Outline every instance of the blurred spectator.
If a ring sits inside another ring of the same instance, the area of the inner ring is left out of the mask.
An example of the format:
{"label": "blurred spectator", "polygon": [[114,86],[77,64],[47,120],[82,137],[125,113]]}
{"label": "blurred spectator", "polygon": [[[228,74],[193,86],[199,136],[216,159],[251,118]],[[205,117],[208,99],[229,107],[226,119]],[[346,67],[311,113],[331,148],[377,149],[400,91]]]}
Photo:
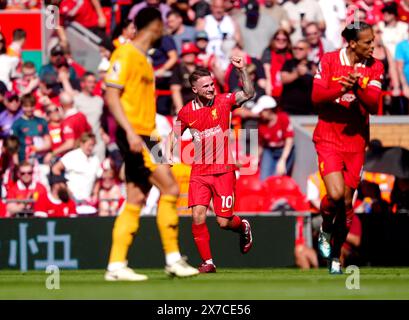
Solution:
{"label": "blurred spectator", "polygon": [[[52,104],[47,107],[46,112],[49,133],[51,140],[51,151],[54,151],[61,146],[63,142],[62,137],[62,127],[61,127],[63,115],[61,110],[55,105]],[[44,163],[48,164],[51,160],[51,152],[46,155],[44,159]]]}
{"label": "blurred spectator", "polygon": [[292,115],[305,115],[312,114],[313,110],[311,97],[313,78],[316,69],[315,64],[308,60],[309,45],[307,41],[303,40],[299,40],[293,48],[293,52],[294,58],[286,61],[281,71],[281,77],[283,85],[283,89],[281,103],[283,110]]}
{"label": "blurred spectator", "polygon": [[381,61],[384,67],[384,77],[382,83],[382,91],[392,91],[392,99],[390,95],[383,95],[383,114],[387,113],[394,114],[396,109],[394,104],[397,102],[401,102],[402,98],[400,96],[400,85],[398,72],[396,63],[394,60],[392,55],[386,46],[384,46],[381,36],[382,36],[382,32],[378,25],[373,26],[374,38],[374,48],[373,57]]}
{"label": "blurred spectator", "polygon": [[384,5],[383,1],[379,0],[359,0],[354,4],[349,6],[348,9],[349,13],[348,16],[352,15],[354,11],[358,8],[364,10],[366,13],[366,18],[364,21],[371,25],[372,25],[376,24],[382,20],[382,11],[381,11]]}
{"label": "blurred spectator", "polygon": [[304,217],[299,215],[296,219],[296,238],[294,251],[295,257],[295,263],[298,267],[302,269],[307,270],[311,268],[318,268],[318,258],[317,254],[313,248],[309,247],[304,236]]}
{"label": "blurred spectator", "polygon": [[199,50],[194,43],[190,42],[188,43],[184,43],[182,47],[181,58],[180,63],[176,64],[172,71],[172,76],[170,80],[170,87],[172,94],[172,98],[175,109],[176,115],[184,105],[195,98],[195,94],[192,92],[191,85],[189,81],[189,75],[196,70],[196,58],[199,52]]}
{"label": "blurred spectator", "polygon": [[61,124],[62,135],[62,139],[63,143],[59,146],[46,155],[44,160],[47,164],[50,160],[56,157],[60,157],[70,150],[74,149],[76,143],[82,135],[83,133],[88,132],[92,130],[84,114],[78,111],[74,106],[74,102],[72,96],[65,92],[60,93],[60,100],[61,104],[64,114],[64,119]]}
{"label": "blurred spectator", "polygon": [[77,22],[97,35],[102,38],[105,36],[105,27],[107,22],[100,3],[100,0],[62,0],[60,4],[60,13],[64,23],[66,25],[73,21]]}
{"label": "blurred spectator", "polygon": [[11,83],[12,78],[16,77],[16,70],[19,63],[19,61],[18,57],[7,55],[6,40],[4,36],[0,31],[0,81],[1,81],[6,85],[8,90],[11,90],[12,86],[12,81]]}
{"label": "blurred spectator", "polygon": [[170,6],[171,10],[179,12],[182,18],[184,24],[188,26],[193,26],[195,23],[195,13],[193,9],[191,7],[189,1],[191,0],[168,0],[167,3]]}
{"label": "blurred spectator", "polygon": [[272,96],[276,99],[279,99],[281,96],[283,87],[280,73],[282,68],[286,61],[292,59],[292,50],[290,37],[288,33],[283,29],[279,29],[273,36],[270,41],[269,45],[264,51],[262,57],[262,61],[264,68],[266,76],[267,81],[266,88],[266,94]]}
{"label": "blurred spectator", "polygon": [[287,13],[278,2],[277,0],[265,0],[263,5],[261,5],[260,12],[269,15],[273,20],[279,24],[279,28],[283,29],[290,33],[291,29],[291,24],[289,19]]}
{"label": "blurred spectator", "polygon": [[344,243],[341,249],[341,254],[340,261],[343,267],[347,267],[349,265],[360,265],[359,248],[361,244],[362,238],[362,224],[358,215],[355,214],[352,220],[351,227]]}
{"label": "blurred spectator", "polygon": [[7,194],[7,191],[16,183],[18,175],[18,166],[19,162],[18,157],[19,142],[17,137],[13,136],[8,136],[3,142],[1,149],[0,160],[0,189],[1,197]]}
{"label": "blurred spectator", "polygon": [[114,169],[108,169],[103,171],[100,181],[100,185],[97,197],[98,205],[98,216],[116,216],[118,211],[122,204],[124,200],[121,192],[121,188],[115,173]]}
{"label": "blurred spectator", "polygon": [[181,15],[178,11],[172,10],[167,14],[167,28],[175,43],[178,55],[181,55],[182,49],[183,44],[187,42],[194,42],[195,40],[196,31],[193,27],[183,24],[183,20]]}
{"label": "blurred spectator", "polygon": [[4,102],[6,109],[0,115],[0,139],[3,139],[10,135],[11,128],[14,122],[21,116],[23,112],[20,108],[20,99],[16,92],[10,91],[6,92]]}
{"label": "blurred spectator", "polygon": [[13,90],[17,92],[20,97],[26,94],[32,93],[35,94],[39,86],[40,80],[37,74],[35,66],[31,61],[26,61],[22,66],[22,70],[21,77],[14,80],[13,83]]}
{"label": "blurred spectator", "polygon": [[229,63],[230,49],[228,45],[232,43],[224,40],[234,40],[234,42],[241,43],[240,29],[231,17],[225,13],[225,10],[223,0],[212,0],[211,5],[211,14],[205,16],[203,20],[198,20],[197,29],[201,31],[205,31],[207,33],[209,41],[207,48],[207,52],[215,55],[220,62],[220,66],[223,71],[226,70]]}
{"label": "blurred spectator", "polygon": [[7,91],[7,88],[4,82],[0,81],[0,115],[6,108],[4,102],[5,98],[5,95]]}
{"label": "blurred spectator", "polygon": [[46,188],[42,184],[38,182],[34,182],[33,177],[33,165],[26,161],[19,164],[18,175],[18,179],[15,185],[11,187],[7,194],[7,208],[8,216],[11,217],[21,213],[33,213],[33,205],[36,200],[42,195],[46,194]]}
{"label": "blurred spectator", "polygon": [[278,22],[273,19],[267,14],[260,12],[259,3],[255,0],[249,0],[245,6],[245,12],[237,16],[236,20],[240,29],[244,51],[251,56],[254,57],[260,58],[264,49],[268,44],[269,40],[275,33],[279,26]]}
{"label": "blurred spectator", "polygon": [[191,7],[194,13],[194,19],[195,21],[199,21],[201,20],[207,15],[211,14],[211,10],[208,1],[204,0],[199,0],[197,1],[195,0],[193,5],[191,5]]}
{"label": "blurred spectator", "polygon": [[40,195],[34,205],[34,215],[37,217],[51,218],[68,217],[76,217],[76,204],[70,197],[67,185],[67,179],[62,175],[58,176],[54,175],[49,175],[48,180],[50,187],[50,192],[45,193]]}
{"label": "blurred spectator", "polygon": [[293,32],[291,35],[292,44],[303,38],[304,33],[304,29],[308,23],[313,22],[318,23],[320,29],[323,30],[325,29],[325,20],[323,14],[319,5],[317,1],[313,0],[289,0],[283,4],[283,7],[286,11],[290,19],[293,28]]}
{"label": "blurred spectator", "polygon": [[77,75],[73,67],[68,65],[68,64],[63,47],[60,45],[56,45],[51,49],[50,54],[50,62],[42,67],[39,74],[42,81],[58,95],[61,91],[63,89],[67,91],[73,88],[79,88],[78,84]]}
{"label": "blurred spectator", "polygon": [[358,188],[358,192],[357,199],[355,206],[355,211],[357,212],[371,214],[388,214],[389,210],[389,206],[388,202],[382,199],[379,184],[365,180],[362,180]]}
{"label": "blurred spectator", "polygon": [[[395,57],[399,79],[404,97],[409,100],[409,40],[404,40],[397,45],[396,50]],[[402,114],[408,114],[408,108],[406,100],[405,106],[405,110],[402,110]]]}
{"label": "blurred spectator", "polygon": [[275,175],[291,175],[292,168],[295,156],[294,153],[294,134],[291,122],[286,112],[278,111],[276,101],[271,96],[262,96],[258,101],[256,105],[251,111],[260,115],[259,136],[259,141],[262,153],[261,157],[260,174],[260,179],[264,180],[270,176]]}
{"label": "blurred spectator", "polygon": [[396,47],[398,43],[402,42],[404,40],[408,39],[408,24],[404,22],[398,21],[398,13],[396,3],[392,3],[387,5],[382,9],[383,15],[383,20],[378,23],[379,30],[382,32],[381,36],[383,44],[390,52],[393,58],[395,55]]}
{"label": "blurred spectator", "polygon": [[155,72],[155,77],[157,100],[157,113],[164,115],[170,115],[172,110],[172,100],[170,92],[170,78],[172,74],[171,71],[177,62],[178,60],[178,56],[175,43],[171,36],[165,35],[160,39],[160,43],[158,47],[150,50],[149,54],[152,59]]}
{"label": "blurred spectator", "polygon": [[74,96],[74,105],[77,110],[85,115],[86,118],[92,129],[92,130],[96,137],[96,142],[95,153],[101,161],[105,158],[105,145],[103,139],[103,135],[105,135],[101,126],[101,119],[103,111],[104,103],[103,99],[99,96],[93,95],[96,85],[96,79],[95,75],[91,72],[86,72],[81,81],[81,92]]}
{"label": "blurred spectator", "polygon": [[31,94],[26,94],[21,99],[21,103],[23,112],[22,116],[13,123],[11,130],[13,134],[18,137],[20,145],[19,152],[19,162],[30,159],[31,157],[35,158],[41,162],[46,151],[50,150],[51,146],[51,140],[49,134],[47,121],[43,118],[38,117],[34,115],[34,110],[36,101],[34,96]]}
{"label": "blurred spectator", "polygon": [[324,16],[325,22],[325,38],[331,41],[332,43],[337,49],[342,47],[343,41],[341,34],[342,31],[346,22],[347,13],[346,8],[345,0],[318,0],[322,12]]}
{"label": "blurred spectator", "polygon": [[40,9],[41,5],[41,1],[35,0],[9,0],[5,2],[7,3],[8,1],[7,8],[9,10],[22,10],[33,9],[35,8]]}
{"label": "blurred spectator", "polygon": [[160,0],[145,0],[141,2],[134,5],[131,9],[127,18],[133,21],[136,16],[141,9],[148,7],[153,7],[157,9],[161,12],[162,19],[165,23],[168,12],[171,10],[170,8],[167,4],[163,3],[162,4]]}
{"label": "blurred spectator", "polygon": [[14,30],[13,31],[13,38],[12,43],[8,46],[7,51],[8,56],[17,57],[21,62],[22,60],[22,49],[26,40],[27,35],[25,30],[19,28]]}
{"label": "blurred spectator", "polygon": [[64,155],[52,168],[52,174],[57,175],[61,175],[65,170],[65,175],[68,180],[68,186],[76,201],[91,201],[93,188],[97,178],[97,174],[100,168],[100,162],[97,156],[93,154],[96,141],[95,135],[92,133],[85,133],[81,136],[79,148],[71,151]]}
{"label": "blurred spectator", "polygon": [[319,212],[320,208],[321,199],[326,195],[326,188],[323,180],[319,171],[320,170],[318,170],[310,175],[309,176],[307,182],[307,189],[306,193],[307,199],[309,202],[311,206],[311,210],[315,212]]}
{"label": "blurred spectator", "polygon": [[305,28],[305,35],[306,39],[310,46],[310,50],[308,60],[311,61],[317,65],[320,61],[324,53],[336,50],[334,46],[330,41],[323,37],[322,33],[317,23],[312,22],[307,24]]}
{"label": "blurred spectator", "polygon": [[115,29],[112,35],[113,43],[114,47],[117,48],[121,45],[126,43],[133,39],[135,37],[136,33],[136,28],[133,21],[128,19],[123,19],[120,23]]}
{"label": "blurred spectator", "polygon": [[398,14],[399,20],[408,23],[409,21],[409,0],[396,0],[398,8]]}
{"label": "blurred spectator", "polygon": [[396,178],[395,181],[393,189],[391,195],[391,201],[392,209],[393,213],[409,213],[409,179],[407,178]]}
{"label": "blurred spectator", "polygon": [[195,44],[199,51],[197,58],[197,62],[199,66],[206,68],[210,70],[211,68],[212,60],[214,60],[214,54],[207,53],[206,50],[209,41],[207,33],[204,31],[200,31],[196,33],[195,42]]}

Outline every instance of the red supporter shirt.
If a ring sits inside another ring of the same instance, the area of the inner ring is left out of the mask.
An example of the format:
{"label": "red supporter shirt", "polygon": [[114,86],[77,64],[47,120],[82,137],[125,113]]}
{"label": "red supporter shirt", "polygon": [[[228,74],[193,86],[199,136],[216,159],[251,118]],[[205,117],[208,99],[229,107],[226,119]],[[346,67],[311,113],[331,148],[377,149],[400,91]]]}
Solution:
{"label": "red supporter shirt", "polygon": [[49,193],[43,193],[36,202],[34,206],[34,212],[42,212],[47,214],[49,218],[58,217],[68,217],[77,215],[75,202],[71,199],[66,203],[65,203],[58,199],[56,199]]}
{"label": "red supporter shirt", "polygon": [[[345,152],[364,152],[367,143],[369,139],[369,114],[360,103],[353,92],[349,91],[333,101],[320,104],[318,109],[319,115],[319,120],[314,132],[313,139],[314,143],[340,151]],[[346,52],[346,48],[324,54],[314,79],[314,87],[318,84],[323,87],[328,91],[339,89],[339,93],[342,87],[339,81],[341,76],[346,76],[354,71],[354,67],[350,65]],[[378,94],[381,90],[381,83],[383,76],[383,66],[381,62],[375,59],[371,59],[357,65],[357,71],[363,75],[358,84],[370,94]]]}
{"label": "red supporter shirt", "polygon": [[35,201],[42,195],[47,193],[46,188],[40,183],[33,183],[27,187],[19,180],[18,179],[17,183],[12,186],[8,191],[7,195],[7,199],[27,200],[31,199]]}
{"label": "red supporter shirt", "polygon": [[61,124],[53,124],[49,123],[48,126],[49,134],[51,138],[51,142],[52,144],[51,149],[54,150],[59,147],[63,143],[62,138],[62,129]]}
{"label": "red supporter shirt", "polygon": [[278,148],[283,147],[287,138],[294,137],[294,132],[288,115],[284,112],[279,111],[277,114],[277,118],[275,123],[271,124],[271,122],[267,123],[261,123],[259,126],[259,140],[261,145],[265,147]]}
{"label": "red supporter shirt", "polygon": [[84,114],[75,109],[70,109],[66,114],[66,116],[61,125],[63,141],[70,139],[78,140],[84,132],[91,132],[91,128]]}
{"label": "red supporter shirt", "polygon": [[200,107],[197,102],[193,100],[184,106],[179,112],[175,127],[175,132],[177,136],[181,136],[186,129],[189,128],[193,137],[194,147],[195,153],[192,168],[191,175],[212,175],[234,171],[236,167],[229,145],[230,119],[231,112],[236,104],[235,94],[229,93],[225,94],[220,94],[216,95],[211,106]]}
{"label": "red supporter shirt", "polygon": [[409,22],[409,6],[405,5],[405,1],[403,0],[395,0],[395,1],[397,4],[398,14],[399,20],[403,21],[404,22]]}
{"label": "red supporter shirt", "polygon": [[90,27],[94,27],[98,26],[98,16],[93,5],[90,0],[63,0],[60,4],[60,12],[63,18],[70,20],[73,20],[79,23],[88,28]]}

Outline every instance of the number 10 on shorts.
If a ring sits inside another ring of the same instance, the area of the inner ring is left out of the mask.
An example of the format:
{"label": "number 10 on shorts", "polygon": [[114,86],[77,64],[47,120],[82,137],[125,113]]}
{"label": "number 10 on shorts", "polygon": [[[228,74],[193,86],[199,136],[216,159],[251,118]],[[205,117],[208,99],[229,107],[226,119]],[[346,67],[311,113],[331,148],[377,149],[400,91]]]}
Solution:
{"label": "number 10 on shorts", "polygon": [[222,202],[222,208],[224,208],[228,209],[232,208],[233,202],[233,196],[229,195],[231,196],[221,196]]}

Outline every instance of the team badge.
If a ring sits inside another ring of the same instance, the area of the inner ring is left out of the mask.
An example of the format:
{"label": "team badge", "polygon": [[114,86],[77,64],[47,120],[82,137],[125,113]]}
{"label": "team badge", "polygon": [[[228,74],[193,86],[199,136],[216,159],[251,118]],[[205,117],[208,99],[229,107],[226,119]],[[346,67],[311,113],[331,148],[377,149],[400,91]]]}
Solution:
{"label": "team badge", "polygon": [[217,109],[213,109],[211,112],[212,118],[214,120],[216,120],[218,117],[217,113]]}

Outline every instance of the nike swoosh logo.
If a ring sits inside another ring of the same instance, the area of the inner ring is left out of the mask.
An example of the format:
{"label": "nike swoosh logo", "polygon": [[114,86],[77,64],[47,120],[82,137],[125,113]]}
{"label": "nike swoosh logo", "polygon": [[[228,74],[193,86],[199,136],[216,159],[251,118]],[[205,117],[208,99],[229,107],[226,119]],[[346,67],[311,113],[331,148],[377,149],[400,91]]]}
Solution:
{"label": "nike swoosh logo", "polygon": [[338,81],[342,79],[342,77],[332,77],[332,81]]}
{"label": "nike swoosh logo", "polygon": [[232,209],[222,209],[221,211],[222,213],[230,211]]}
{"label": "nike swoosh logo", "polygon": [[191,126],[199,120],[196,120],[190,123],[189,122],[189,126]]}

